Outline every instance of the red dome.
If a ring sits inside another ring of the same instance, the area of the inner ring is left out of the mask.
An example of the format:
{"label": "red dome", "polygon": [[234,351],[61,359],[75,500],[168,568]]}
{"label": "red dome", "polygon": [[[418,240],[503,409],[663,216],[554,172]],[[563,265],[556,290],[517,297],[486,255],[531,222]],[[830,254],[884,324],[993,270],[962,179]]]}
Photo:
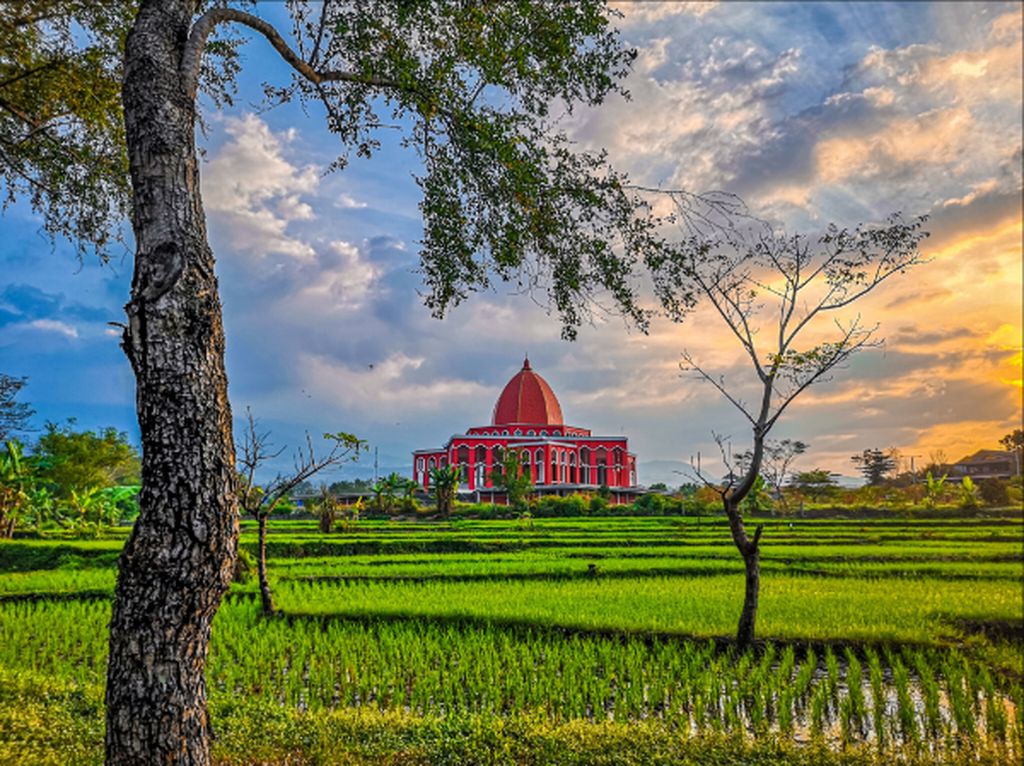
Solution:
{"label": "red dome", "polygon": [[519,424],[548,425],[563,425],[563,418],[559,403],[549,384],[540,376],[532,370],[527,358],[522,369],[506,385],[495,406],[492,421],[492,425]]}

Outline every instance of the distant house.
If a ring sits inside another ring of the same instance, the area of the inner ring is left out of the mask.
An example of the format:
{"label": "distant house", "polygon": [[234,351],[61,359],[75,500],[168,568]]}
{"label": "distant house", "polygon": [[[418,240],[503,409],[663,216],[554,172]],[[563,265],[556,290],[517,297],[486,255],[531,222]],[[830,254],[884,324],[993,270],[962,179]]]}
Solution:
{"label": "distant house", "polygon": [[982,449],[973,454],[958,461],[950,467],[949,478],[955,481],[959,481],[968,476],[973,480],[977,480],[989,478],[1009,478],[1016,475],[1019,471],[1016,462],[1016,457],[1013,452],[997,450]]}

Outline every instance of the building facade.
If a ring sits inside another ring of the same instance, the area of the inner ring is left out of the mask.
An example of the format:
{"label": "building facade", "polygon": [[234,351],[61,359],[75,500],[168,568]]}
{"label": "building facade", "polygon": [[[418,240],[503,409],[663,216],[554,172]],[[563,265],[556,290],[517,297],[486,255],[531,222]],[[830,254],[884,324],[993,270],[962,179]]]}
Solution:
{"label": "building facade", "polygon": [[1018,464],[1019,454],[1009,451],[982,449],[971,455],[966,457],[955,463],[950,467],[949,478],[954,481],[962,481],[964,477],[969,477],[974,481],[988,478],[1007,479],[1020,474],[1022,468]]}
{"label": "building facade", "polygon": [[557,397],[548,383],[531,368],[528,358],[522,368],[506,385],[496,403],[490,424],[468,428],[465,433],[452,436],[443,447],[413,452],[413,479],[429,491],[431,469],[457,465],[462,471],[461,491],[475,493],[481,501],[503,501],[502,493],[494,485],[491,478],[494,468],[502,466],[506,451],[517,451],[523,472],[528,472],[533,482],[535,494],[570,494],[574,492],[593,492],[607,486],[612,502],[631,502],[638,493],[635,455],[629,452],[626,436],[596,436],[588,429],[565,424]]}

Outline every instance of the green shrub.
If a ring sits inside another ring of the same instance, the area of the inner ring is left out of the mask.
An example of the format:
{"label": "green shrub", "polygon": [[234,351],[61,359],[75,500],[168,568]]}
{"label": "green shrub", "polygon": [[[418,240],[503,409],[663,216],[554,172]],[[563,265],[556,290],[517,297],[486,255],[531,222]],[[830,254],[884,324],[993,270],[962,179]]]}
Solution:
{"label": "green shrub", "polygon": [[1006,506],[1010,504],[1010,500],[1007,483],[992,477],[978,482],[978,488],[982,501],[986,506],[995,507]]}

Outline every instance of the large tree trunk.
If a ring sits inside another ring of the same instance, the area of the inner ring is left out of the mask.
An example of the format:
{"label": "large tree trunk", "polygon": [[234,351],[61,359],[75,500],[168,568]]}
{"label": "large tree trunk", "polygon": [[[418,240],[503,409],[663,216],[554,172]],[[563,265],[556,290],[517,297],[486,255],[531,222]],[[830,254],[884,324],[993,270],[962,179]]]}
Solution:
{"label": "large tree trunk", "polygon": [[260,590],[262,611],[264,615],[274,615],[275,609],[267,572],[266,555],[266,546],[268,519],[268,515],[261,513],[258,517],[258,575]]}
{"label": "large tree trunk", "polygon": [[106,764],[210,764],[204,671],[212,620],[230,581],[238,535],[232,431],[224,362],[224,338],[213,256],[206,237],[194,143],[195,102],[184,90],[179,67],[194,7],[190,0],[144,0],[126,44],[123,104],[133,189],[133,225],[136,243],[135,269],[123,343],[137,380],[137,409],[143,448],[140,515],[123,552],[110,626],[110,645],[106,695]]}

